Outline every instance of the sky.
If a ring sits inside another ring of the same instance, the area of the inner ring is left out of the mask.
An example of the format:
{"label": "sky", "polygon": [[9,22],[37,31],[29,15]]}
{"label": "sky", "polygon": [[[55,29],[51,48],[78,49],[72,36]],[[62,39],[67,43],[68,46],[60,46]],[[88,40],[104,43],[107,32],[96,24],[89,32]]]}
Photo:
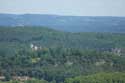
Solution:
{"label": "sky", "polygon": [[82,16],[125,16],[125,0],[0,0],[0,13],[4,13],[19,14],[48,14],[65,15]]}

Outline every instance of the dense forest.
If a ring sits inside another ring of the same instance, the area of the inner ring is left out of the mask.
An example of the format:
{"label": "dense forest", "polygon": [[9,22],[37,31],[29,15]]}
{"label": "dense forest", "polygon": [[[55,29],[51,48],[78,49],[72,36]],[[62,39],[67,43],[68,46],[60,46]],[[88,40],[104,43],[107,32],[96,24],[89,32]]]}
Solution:
{"label": "dense forest", "polygon": [[75,33],[58,31],[46,28],[47,27],[30,27],[27,26],[23,27],[0,27],[0,79],[5,76],[5,79],[2,79],[0,83],[20,83],[19,80],[14,80],[14,77],[28,77],[29,80],[26,80],[22,82],[25,83],[125,83],[125,34],[123,33],[108,33],[87,32]]}

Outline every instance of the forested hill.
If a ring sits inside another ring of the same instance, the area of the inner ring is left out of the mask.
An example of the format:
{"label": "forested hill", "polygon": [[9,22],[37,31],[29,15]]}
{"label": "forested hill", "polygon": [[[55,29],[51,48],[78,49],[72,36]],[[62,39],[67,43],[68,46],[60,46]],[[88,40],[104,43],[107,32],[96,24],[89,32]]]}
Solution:
{"label": "forested hill", "polygon": [[[0,27],[0,76],[5,76],[5,80],[3,81],[9,81],[7,82],[1,82],[4,83],[21,83],[16,81],[11,81],[13,80],[13,76],[19,76],[21,77],[26,76],[33,79],[25,82],[23,83],[79,83],[107,83],[106,80],[109,83],[125,83],[124,77],[125,77],[124,73],[125,71],[125,34],[123,33],[103,33],[85,32],[79,33],[63,32],[54,30],[44,27]],[[118,75],[114,77],[111,77],[115,75]],[[109,74],[105,73],[108,72]],[[120,73],[115,73],[118,72]],[[95,75],[90,75],[93,74]],[[100,82],[98,81],[101,80]]]}
{"label": "forested hill", "polygon": [[48,15],[32,14],[25,14],[21,15],[9,14],[0,14],[0,26],[42,26],[49,27],[53,29],[65,31],[72,32],[116,32],[121,33],[119,32],[125,33],[125,17],[109,17],[103,16],[105,17],[101,16],[99,17],[83,16],[66,16],[52,15]]}
{"label": "forested hill", "polygon": [[[26,44],[26,46],[31,44],[32,43],[34,44],[43,46],[48,47],[60,47],[73,48],[90,49],[88,48],[92,49],[109,50],[109,49],[111,50],[113,48],[125,48],[125,34],[123,33],[96,33],[92,32],[74,33],[58,31],[44,27],[10,27],[0,27],[0,42],[2,43],[19,43],[19,45],[22,44]],[[3,45],[5,44],[1,44]]]}

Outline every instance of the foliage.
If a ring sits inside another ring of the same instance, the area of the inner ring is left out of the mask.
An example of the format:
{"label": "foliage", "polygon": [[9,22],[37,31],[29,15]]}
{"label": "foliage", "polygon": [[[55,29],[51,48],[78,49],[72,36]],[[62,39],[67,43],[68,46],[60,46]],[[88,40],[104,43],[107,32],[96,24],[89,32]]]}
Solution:
{"label": "foliage", "polygon": [[[38,80],[34,80],[40,82],[44,82],[39,80],[43,79],[49,82],[56,83],[64,82],[65,79],[70,78],[73,80],[73,83],[75,83],[74,80],[72,79],[77,79],[77,76],[82,76],[83,78],[87,78],[83,76],[87,75],[103,72],[120,72],[125,72],[125,50],[124,52],[125,46],[125,34],[123,33],[89,33],[91,32],[85,33],[76,33],[62,32],[49,29],[41,27],[0,27],[0,74],[6,77],[6,81],[11,80],[13,75],[14,76],[27,76],[33,78],[40,79]],[[110,77],[115,77],[112,73]],[[32,43],[35,47],[36,48],[32,48]],[[26,81],[26,83],[28,82],[33,83],[30,81]],[[122,77],[122,73],[118,73],[121,74],[121,78]],[[103,78],[99,78],[97,79],[101,79]]]}
{"label": "foliage", "polygon": [[125,73],[121,73],[115,72],[117,73],[100,73],[92,75],[84,76],[79,76],[74,78],[70,78],[65,81],[65,83],[125,83]]}

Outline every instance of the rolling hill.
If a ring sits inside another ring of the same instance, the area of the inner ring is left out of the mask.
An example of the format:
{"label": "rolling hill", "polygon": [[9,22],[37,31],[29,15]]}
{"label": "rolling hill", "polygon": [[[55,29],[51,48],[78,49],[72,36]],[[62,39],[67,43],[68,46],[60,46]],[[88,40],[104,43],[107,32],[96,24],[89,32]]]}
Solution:
{"label": "rolling hill", "polygon": [[[125,34],[123,33],[104,33],[86,32],[78,33],[64,32],[51,29],[44,27],[0,27],[0,72],[1,76],[5,76],[5,80],[10,82],[9,83],[19,83],[11,81],[13,76],[27,76],[31,78],[40,79],[38,80],[32,80],[32,82],[23,82],[26,83],[64,83],[84,83],[85,80],[86,82],[87,83],[93,83],[93,79],[95,83],[106,83],[105,81],[109,80],[109,81],[113,79],[114,80],[116,81],[115,83],[119,83],[118,81],[124,81],[124,75],[120,74],[125,72],[125,41]],[[118,75],[119,78],[118,78],[112,77],[114,75]],[[102,82],[98,82],[101,78]],[[105,73],[103,74],[99,74],[97,73],[102,73],[103,72]],[[104,79],[102,79],[106,77],[109,76],[108,78]],[[110,72],[109,74],[108,74],[104,72]],[[112,80],[110,83],[114,83]],[[1,82],[3,83],[7,83],[9,82]],[[116,73],[114,72],[119,72],[121,73]],[[49,82],[47,82],[43,81],[45,80]],[[98,76],[102,75],[102,77]],[[79,80],[84,79],[81,81]],[[87,80],[86,78],[87,75]]]}
{"label": "rolling hill", "polygon": [[104,16],[100,17],[96,16],[98,17],[84,16],[65,16],[53,15],[49,15],[33,14],[24,14],[20,15],[12,14],[0,14],[0,26],[42,26],[49,27],[53,29],[65,31],[72,32],[113,32],[122,33],[120,32],[124,33],[125,31],[125,17],[108,17]]}

